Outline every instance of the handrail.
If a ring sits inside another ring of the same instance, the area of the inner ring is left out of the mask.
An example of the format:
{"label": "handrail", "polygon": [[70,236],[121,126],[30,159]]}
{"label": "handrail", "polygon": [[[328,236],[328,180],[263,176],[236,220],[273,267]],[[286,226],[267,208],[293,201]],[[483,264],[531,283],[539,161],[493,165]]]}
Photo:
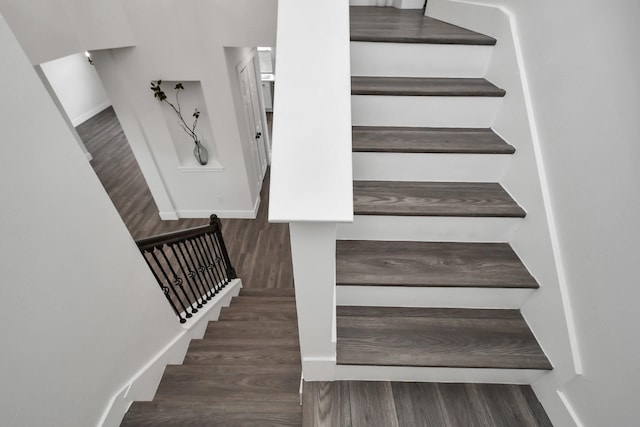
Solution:
{"label": "handrail", "polygon": [[274,99],[274,115],[269,217],[270,222],[353,222],[351,122],[349,3],[343,0],[278,0],[277,52],[276,59],[277,93]]}
{"label": "handrail", "polygon": [[153,236],[135,241],[138,247],[172,308],[182,324],[194,315],[208,301],[231,281],[237,277],[228,255],[221,230],[221,220],[215,215],[211,215],[209,225]]}

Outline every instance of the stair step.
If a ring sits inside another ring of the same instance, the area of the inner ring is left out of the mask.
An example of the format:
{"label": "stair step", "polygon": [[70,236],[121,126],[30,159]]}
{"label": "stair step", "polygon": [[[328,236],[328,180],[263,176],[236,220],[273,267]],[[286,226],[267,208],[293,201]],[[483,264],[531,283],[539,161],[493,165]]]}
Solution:
{"label": "stair step", "polygon": [[282,402],[299,402],[298,392],[300,377],[300,370],[287,367],[270,366],[269,368],[245,369],[226,367],[186,365],[170,366],[166,369],[153,401],[160,403],[167,401],[171,402],[177,399],[207,402],[237,401],[243,399],[257,401]]}
{"label": "stair step", "polygon": [[449,44],[495,45],[496,41],[494,38],[432,18],[424,16],[421,10],[404,10],[388,7],[350,7],[350,15],[351,41],[391,42],[396,43],[426,43]]}
{"label": "stair step", "polygon": [[525,217],[525,212],[498,183],[421,182],[375,181],[354,181],[354,214],[359,215],[423,216],[484,217]]}
{"label": "stair step", "polygon": [[338,306],[337,311],[337,364],[343,365],[407,366],[420,367],[474,368],[549,370],[553,368],[518,310],[436,309],[432,308],[374,307]]}
{"label": "stair step", "polygon": [[227,321],[223,322],[210,322],[205,332],[204,339],[215,341],[229,345],[255,343],[258,345],[264,345],[265,341],[270,345],[280,344],[291,345],[297,345],[299,342],[297,326],[295,322],[287,321]]}
{"label": "stair step", "polygon": [[226,307],[222,309],[218,321],[225,321],[229,320],[242,321],[252,321],[285,320],[294,321],[297,319],[296,312],[296,308],[295,304],[281,303],[275,304],[248,304],[244,306],[234,306],[233,309]]}
{"label": "stair step", "polygon": [[476,154],[513,154],[515,149],[489,128],[440,128],[406,127],[356,126],[352,128],[353,152],[413,153],[453,153]]}
{"label": "stair step", "polygon": [[369,95],[351,95],[352,126],[389,126],[486,128],[492,126],[496,114],[502,103],[503,99],[498,97],[474,96],[401,96]]}
{"label": "stair step", "polygon": [[446,287],[526,288],[537,288],[538,284],[509,245],[505,243],[466,243],[346,240],[338,240],[336,252],[336,285],[385,286]]}
{"label": "stair step", "polygon": [[240,291],[240,296],[272,297],[287,297],[285,296],[294,297],[295,295],[295,290],[291,288],[242,288]]}
{"label": "stair step", "polygon": [[457,97],[503,97],[506,93],[503,89],[499,88],[483,78],[453,78],[431,77],[375,77],[351,76],[351,95],[413,96],[434,96]]}
{"label": "stair step", "polygon": [[462,77],[475,78],[484,76],[493,53],[493,46],[436,44],[396,43],[361,42],[350,42],[350,67],[352,76],[441,77]]}
{"label": "stair step", "polygon": [[233,298],[232,303],[236,306],[255,305],[259,306],[278,305],[295,305],[295,297],[291,296],[274,296],[266,298],[261,296],[248,296],[240,295]]}
{"label": "stair step", "polygon": [[240,399],[236,401],[204,402],[179,400],[172,402],[134,402],[131,406],[120,427],[175,427],[212,425],[219,426],[268,426],[284,426],[299,427],[301,423],[301,408],[298,402],[269,402]]}
{"label": "stair step", "polygon": [[247,345],[226,345],[222,343],[213,343],[206,340],[193,340],[185,357],[183,366],[199,364],[212,365],[220,363],[232,363],[240,365],[289,365],[294,364],[300,366],[300,351],[298,345],[270,345],[258,346],[246,344]]}

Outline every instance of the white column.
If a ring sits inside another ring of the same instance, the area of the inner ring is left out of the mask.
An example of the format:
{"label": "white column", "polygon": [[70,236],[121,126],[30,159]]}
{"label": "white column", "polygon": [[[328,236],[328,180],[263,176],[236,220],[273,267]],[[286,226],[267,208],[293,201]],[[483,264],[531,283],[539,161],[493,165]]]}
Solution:
{"label": "white column", "polygon": [[303,374],[305,381],[333,380],[336,358],[335,309],[335,263],[336,223],[297,222],[290,224],[291,245],[296,297]]}

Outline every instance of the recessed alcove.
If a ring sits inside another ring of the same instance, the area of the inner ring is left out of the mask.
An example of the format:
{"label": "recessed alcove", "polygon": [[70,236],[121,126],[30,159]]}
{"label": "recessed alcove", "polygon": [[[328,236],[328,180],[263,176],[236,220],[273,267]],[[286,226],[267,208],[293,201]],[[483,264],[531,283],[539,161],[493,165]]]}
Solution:
{"label": "recessed alcove", "polygon": [[185,90],[180,90],[178,95],[182,114],[187,124],[191,126],[193,122],[193,113],[196,108],[201,112],[196,128],[196,132],[209,154],[209,159],[207,165],[200,165],[194,156],[193,151],[195,146],[193,140],[182,128],[176,114],[170,106],[163,102],[161,106],[176,154],[179,170],[185,172],[200,172],[223,171],[223,166],[219,163],[218,153],[206,104],[204,98],[200,81],[166,81],[162,80],[162,87],[167,96],[167,99],[177,107],[175,85],[181,82]]}

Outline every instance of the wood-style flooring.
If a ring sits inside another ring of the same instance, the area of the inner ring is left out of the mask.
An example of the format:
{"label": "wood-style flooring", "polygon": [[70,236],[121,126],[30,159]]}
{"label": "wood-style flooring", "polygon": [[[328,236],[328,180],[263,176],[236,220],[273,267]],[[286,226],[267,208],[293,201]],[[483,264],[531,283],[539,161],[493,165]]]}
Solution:
{"label": "wood-style flooring", "polygon": [[530,387],[513,385],[422,383],[338,381],[334,382],[304,382],[303,427],[553,427]]}
{"label": "wood-style flooring", "polygon": [[356,240],[341,240],[337,242],[336,255],[336,285],[376,286],[462,287],[503,288],[538,288],[539,286],[508,243],[430,242]]}
{"label": "wood-style flooring", "polygon": [[498,183],[435,182],[354,181],[353,187],[354,211],[356,215],[429,216],[480,217],[523,217],[527,214]]}
{"label": "wood-style flooring", "polygon": [[358,126],[354,126],[352,132],[352,144],[354,152],[424,153],[514,154],[515,148],[506,142],[489,128],[442,128],[408,127]]}
{"label": "wood-style flooring", "polygon": [[343,365],[412,366],[435,367],[518,369],[552,369],[551,364],[540,347],[519,310],[392,307],[337,306],[337,363]]}
{"label": "wood-style flooring", "polygon": [[351,81],[351,95],[414,96],[487,97],[505,97],[505,91],[483,78],[445,78],[387,77],[372,77],[352,76]]}
{"label": "wood-style flooring", "polygon": [[394,43],[424,43],[447,44],[485,45],[495,45],[496,39],[467,29],[425,16],[420,10],[372,7],[352,6],[350,12],[351,41],[389,42]]}

